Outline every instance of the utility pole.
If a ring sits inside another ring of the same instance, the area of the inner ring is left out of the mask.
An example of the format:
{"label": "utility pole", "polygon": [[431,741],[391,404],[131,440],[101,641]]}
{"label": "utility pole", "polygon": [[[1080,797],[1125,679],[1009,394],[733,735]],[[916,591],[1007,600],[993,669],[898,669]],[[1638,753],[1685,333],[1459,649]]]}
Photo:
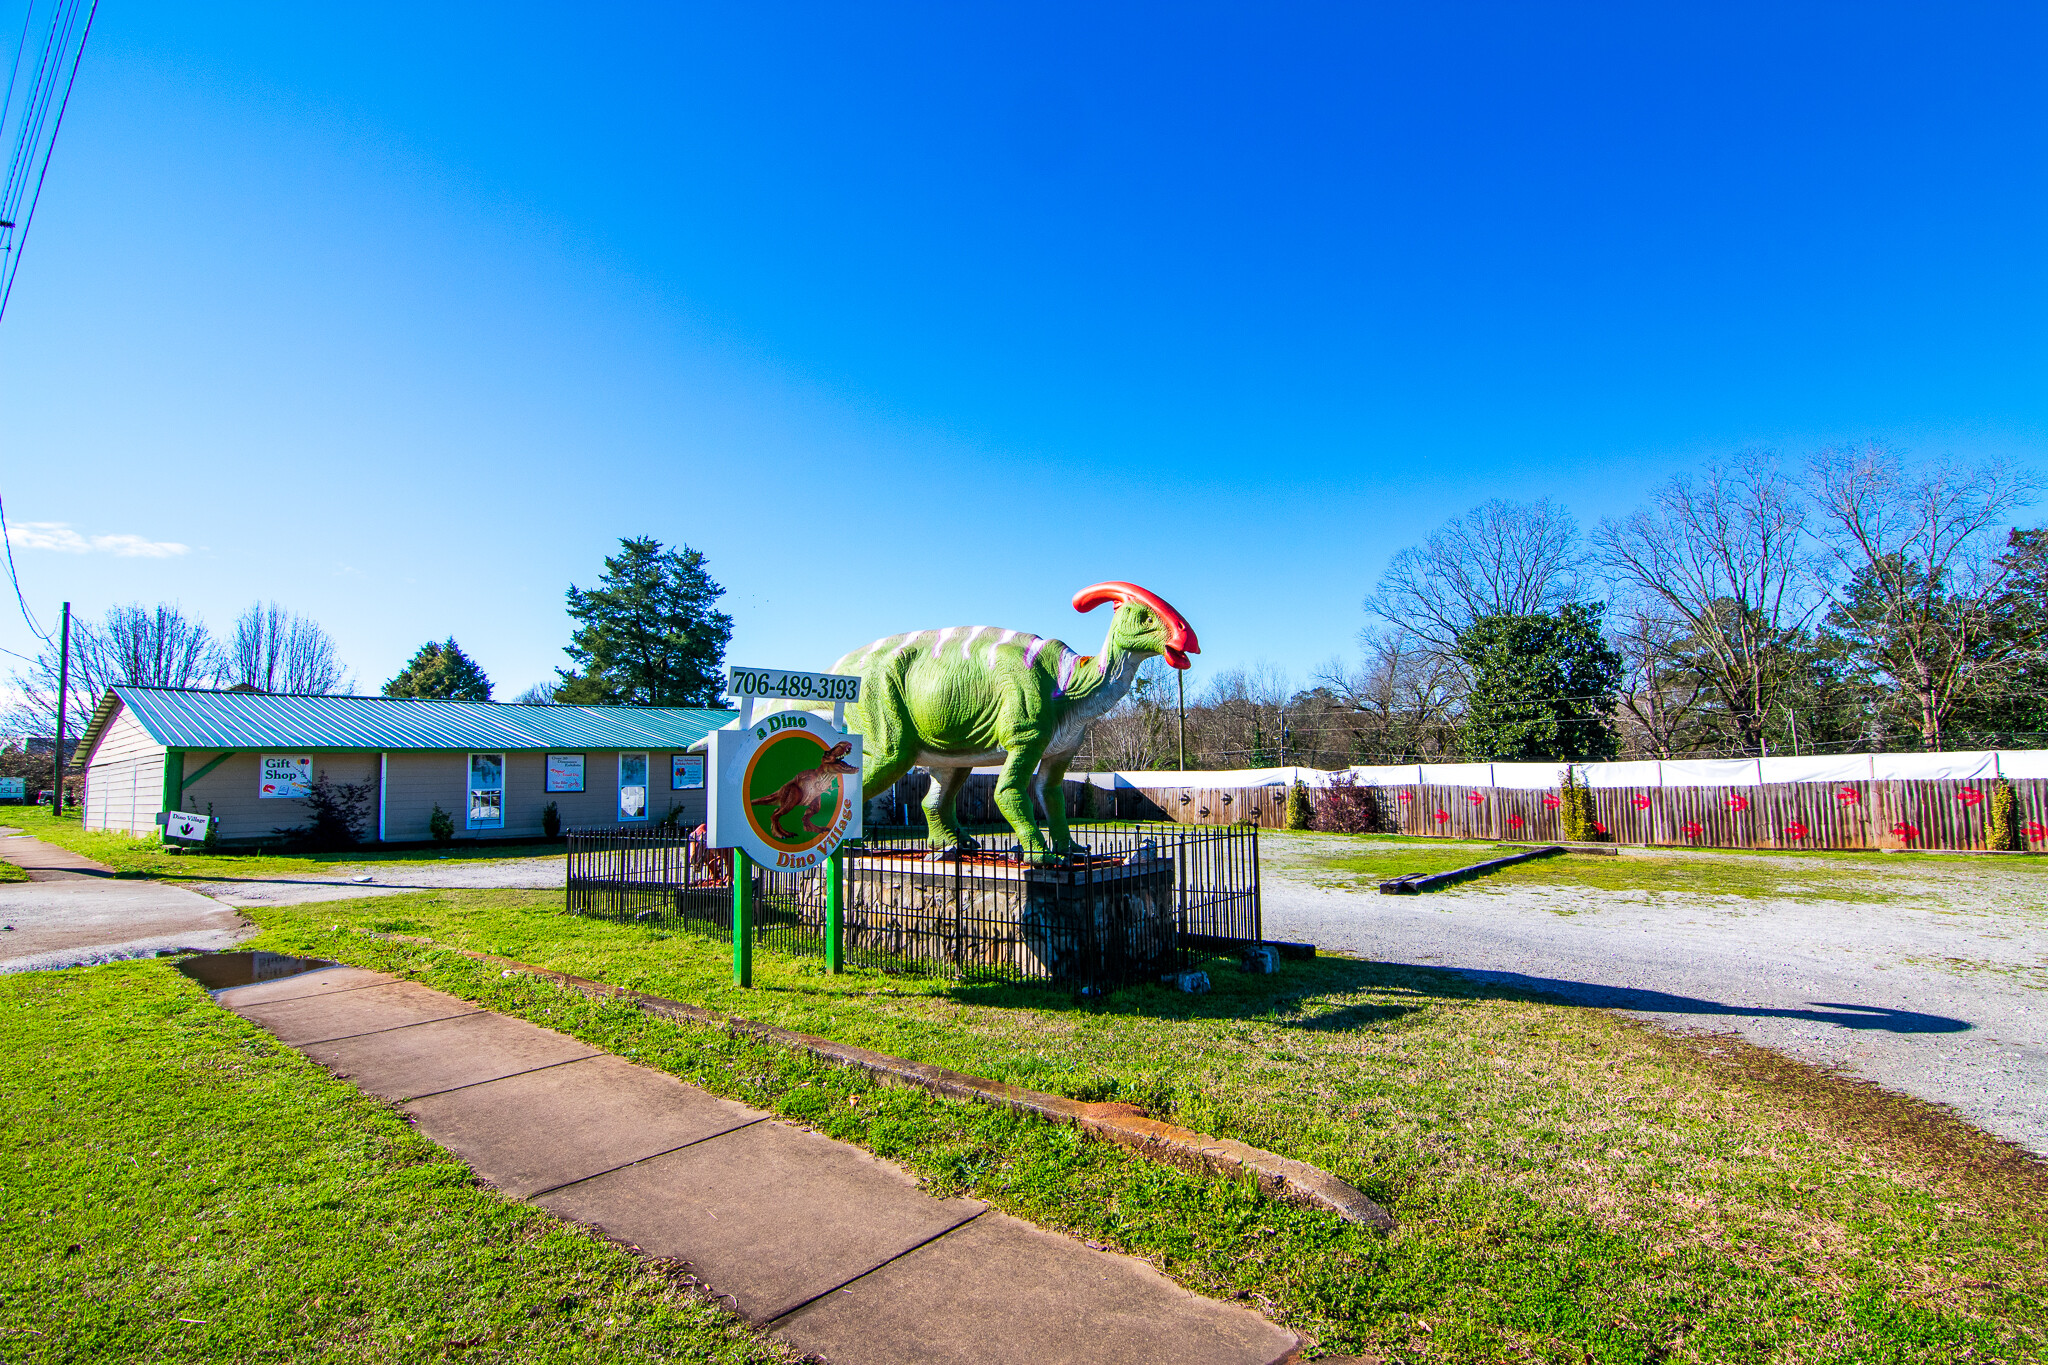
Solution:
{"label": "utility pole", "polygon": [[54,771],[53,816],[61,814],[64,798],[66,706],[68,687],[68,648],[70,605],[68,601],[63,604],[60,637],[60,660],[56,728],[53,763]]}
{"label": "utility pole", "polygon": [[1176,675],[1178,694],[1178,726],[1179,770],[1184,773],[1186,769],[1185,698],[1185,670],[1176,670]]}

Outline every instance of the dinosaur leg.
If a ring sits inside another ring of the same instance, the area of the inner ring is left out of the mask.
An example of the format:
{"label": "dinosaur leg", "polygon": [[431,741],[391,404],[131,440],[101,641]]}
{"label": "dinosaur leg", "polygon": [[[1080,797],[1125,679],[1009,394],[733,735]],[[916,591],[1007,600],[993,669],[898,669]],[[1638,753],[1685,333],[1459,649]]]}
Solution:
{"label": "dinosaur leg", "polygon": [[1002,771],[997,780],[995,794],[996,804],[1015,833],[1028,863],[1041,864],[1056,860],[1035,825],[1031,780],[1043,751],[1044,741],[1040,741],[1010,747]]}
{"label": "dinosaur leg", "polygon": [[960,829],[957,818],[957,799],[972,771],[971,767],[935,768],[931,770],[932,782],[924,801],[930,835],[929,841],[933,848],[969,852],[978,851],[980,845]]}
{"label": "dinosaur leg", "polygon": [[1065,776],[1074,754],[1047,755],[1039,769],[1037,779],[1049,829],[1050,842],[1054,852],[1063,855],[1073,853],[1077,847],[1070,836],[1064,791]]}

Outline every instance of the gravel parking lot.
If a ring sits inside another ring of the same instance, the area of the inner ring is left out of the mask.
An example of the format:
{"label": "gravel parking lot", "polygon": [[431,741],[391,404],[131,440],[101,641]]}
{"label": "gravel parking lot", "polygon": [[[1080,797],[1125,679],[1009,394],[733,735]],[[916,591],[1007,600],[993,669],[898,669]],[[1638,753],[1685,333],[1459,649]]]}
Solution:
{"label": "gravel parking lot", "polygon": [[[1734,1031],[1755,1042],[1954,1109],[1989,1131],[2048,1156],[2048,869],[1996,860],[1934,860],[1909,857],[1824,860],[1624,850],[1620,859],[1569,858],[1415,897],[1378,895],[1376,864],[1397,872],[1402,845],[1378,844],[1361,860],[1363,841],[1315,835],[1262,838],[1265,933],[1369,958],[1453,968],[1471,977],[1638,1015],[1675,1028]],[[1658,889],[1663,878],[1694,888],[1718,871],[1726,864],[1741,888],[1734,892]],[[1498,855],[1479,845],[1472,860]],[[1572,885],[1579,877],[1611,885]]]}

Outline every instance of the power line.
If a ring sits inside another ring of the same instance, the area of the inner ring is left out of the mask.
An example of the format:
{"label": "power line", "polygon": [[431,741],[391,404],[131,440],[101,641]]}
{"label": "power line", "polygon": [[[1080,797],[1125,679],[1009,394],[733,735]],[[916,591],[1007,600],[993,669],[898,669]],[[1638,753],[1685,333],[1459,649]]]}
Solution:
{"label": "power line", "polygon": [[[99,2],[92,0],[74,46],[72,36],[77,23],[80,0],[60,0],[54,13],[25,98],[5,184],[0,187],[0,319],[4,315],[53,154]],[[10,80],[6,104],[11,106],[13,90],[30,33],[26,22]],[[63,97],[57,101],[54,121],[48,118],[60,74],[63,80]],[[33,193],[29,191],[29,168],[37,162],[37,148],[42,152],[34,173]],[[19,212],[24,195],[28,200],[26,214]],[[0,119],[12,110],[0,107]],[[68,56],[69,74],[62,72]]]}
{"label": "power line", "polygon": [[48,634],[41,629],[27,605],[20,585],[12,552],[11,534],[8,529],[5,518],[4,497],[0,497],[0,542],[4,542],[6,549],[6,560],[10,578],[20,611],[31,632],[46,645],[51,643]]}

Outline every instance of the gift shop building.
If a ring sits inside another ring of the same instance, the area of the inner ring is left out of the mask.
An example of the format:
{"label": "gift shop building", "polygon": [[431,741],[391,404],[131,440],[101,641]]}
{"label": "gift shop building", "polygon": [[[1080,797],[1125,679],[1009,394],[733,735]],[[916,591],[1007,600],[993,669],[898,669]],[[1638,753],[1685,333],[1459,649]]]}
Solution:
{"label": "gift shop building", "polygon": [[358,785],[366,840],[397,843],[427,842],[436,807],[451,816],[454,838],[528,840],[542,836],[544,811],[553,802],[564,828],[650,825],[672,816],[687,829],[706,817],[703,757],[685,752],[707,733],[735,721],[735,712],[711,709],[512,704],[352,696],[307,696],[118,685],[105,694],[82,738],[85,828],[148,835],[171,810],[215,817],[221,843],[243,844],[276,839],[279,831],[310,823],[307,795],[315,782]]}

